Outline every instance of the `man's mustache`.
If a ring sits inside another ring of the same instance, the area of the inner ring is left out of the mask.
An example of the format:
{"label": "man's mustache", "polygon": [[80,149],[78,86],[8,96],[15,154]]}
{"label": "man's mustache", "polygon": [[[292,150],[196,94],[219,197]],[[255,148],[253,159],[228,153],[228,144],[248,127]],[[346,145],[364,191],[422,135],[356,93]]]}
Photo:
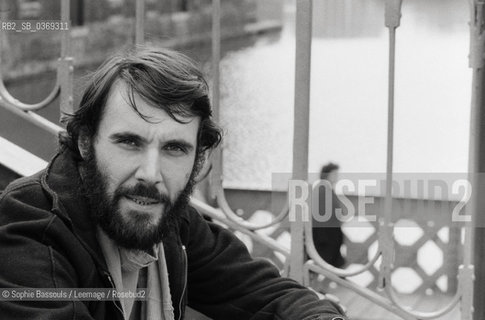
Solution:
{"label": "man's mustache", "polygon": [[138,197],[143,197],[152,199],[161,203],[170,203],[170,198],[165,194],[161,194],[155,186],[144,183],[138,183],[133,186],[120,186],[115,192],[115,198],[118,199],[125,196]]}

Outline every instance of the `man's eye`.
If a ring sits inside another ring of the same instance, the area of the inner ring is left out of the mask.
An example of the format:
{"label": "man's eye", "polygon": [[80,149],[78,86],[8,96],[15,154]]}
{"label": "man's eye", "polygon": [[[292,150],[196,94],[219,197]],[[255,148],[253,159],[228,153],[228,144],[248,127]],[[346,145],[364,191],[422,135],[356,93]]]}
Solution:
{"label": "man's eye", "polygon": [[117,141],[119,142],[117,143],[130,147],[138,147],[139,145],[138,141],[131,139],[122,139]]}
{"label": "man's eye", "polygon": [[186,154],[187,152],[187,148],[183,146],[176,144],[169,144],[164,147],[165,150],[173,154]]}

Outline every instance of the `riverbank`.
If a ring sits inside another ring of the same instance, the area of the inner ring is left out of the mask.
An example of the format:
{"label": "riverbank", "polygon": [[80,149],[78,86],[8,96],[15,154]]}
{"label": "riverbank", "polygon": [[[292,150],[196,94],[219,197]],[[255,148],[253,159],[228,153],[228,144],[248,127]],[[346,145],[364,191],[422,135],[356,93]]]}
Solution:
{"label": "riverbank", "polygon": [[[132,44],[130,31],[134,29],[134,20],[128,20],[112,24],[94,24],[89,27],[84,27],[73,29],[71,37],[71,49],[74,67],[83,69],[98,65],[105,59],[107,54]],[[22,64],[11,62],[9,66],[2,71],[2,77],[7,85],[13,82],[23,81],[36,76],[55,71],[58,64],[51,49],[49,53],[39,56],[41,60],[26,56]],[[175,31],[180,34],[176,37],[154,37],[149,32],[146,41],[163,47],[182,50],[183,48],[204,45],[209,45],[212,39],[212,33],[207,27],[198,32],[190,32],[194,27],[187,27],[186,31]],[[225,41],[240,38],[256,36],[268,33],[278,32],[282,31],[282,22],[275,20],[265,20],[242,24],[238,23],[221,29],[221,41]],[[47,42],[41,46],[60,46],[58,38],[44,38]],[[106,43],[102,46],[95,44],[102,41],[102,37]],[[32,50],[32,54],[42,50]]]}

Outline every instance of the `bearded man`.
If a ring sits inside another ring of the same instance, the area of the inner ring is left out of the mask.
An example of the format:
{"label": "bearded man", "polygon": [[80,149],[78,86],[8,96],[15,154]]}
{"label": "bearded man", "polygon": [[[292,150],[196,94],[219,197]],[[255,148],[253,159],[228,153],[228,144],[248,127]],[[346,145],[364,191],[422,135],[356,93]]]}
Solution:
{"label": "bearded man", "polygon": [[212,120],[207,84],[202,74],[187,57],[174,51],[149,47],[137,47],[108,59],[90,78],[78,109],[68,120],[67,131],[61,134],[59,152],[44,170],[33,176],[22,178],[10,184],[0,197],[0,287],[20,291],[26,288],[108,288],[117,293],[144,292],[142,297],[128,294],[92,299],[0,299],[1,319],[183,319],[186,304],[214,319],[326,319],[346,319],[331,301],[321,300],[309,290],[289,279],[281,278],[276,268],[264,261],[252,259],[243,244],[228,231],[203,219],[188,203],[195,179],[207,153],[221,142],[221,131]]}

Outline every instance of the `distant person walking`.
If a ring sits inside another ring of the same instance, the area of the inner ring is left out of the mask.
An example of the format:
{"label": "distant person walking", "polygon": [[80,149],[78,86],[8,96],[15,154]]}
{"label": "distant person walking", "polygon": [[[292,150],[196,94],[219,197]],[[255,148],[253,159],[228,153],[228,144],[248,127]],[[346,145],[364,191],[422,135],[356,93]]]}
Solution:
{"label": "distant person walking", "polygon": [[[316,249],[320,256],[328,263],[336,267],[343,267],[345,263],[345,260],[341,254],[340,249],[343,242],[343,234],[341,228],[341,223],[336,216],[336,210],[341,208],[339,200],[336,195],[334,190],[338,177],[339,165],[330,162],[322,167],[320,175],[320,180],[327,180],[331,186],[331,190],[327,190],[328,184],[320,186],[318,196],[319,194],[319,212],[314,214],[319,214],[322,218],[328,209],[332,210],[330,217],[327,221],[323,222],[315,220],[315,215],[312,215],[313,231],[313,238]],[[326,196],[327,191],[331,196],[331,204],[327,205],[326,200],[328,196]]]}

